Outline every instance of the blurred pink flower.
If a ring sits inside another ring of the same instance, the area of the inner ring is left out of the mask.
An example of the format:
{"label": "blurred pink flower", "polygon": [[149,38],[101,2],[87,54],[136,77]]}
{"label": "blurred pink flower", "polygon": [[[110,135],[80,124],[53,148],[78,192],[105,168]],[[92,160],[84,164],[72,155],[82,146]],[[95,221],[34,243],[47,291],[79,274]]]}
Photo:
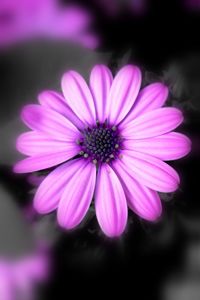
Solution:
{"label": "blurred pink flower", "polygon": [[49,270],[48,260],[47,253],[40,251],[32,255],[17,259],[0,258],[0,300],[31,300],[35,299],[34,295],[37,284],[44,282],[48,278]]}
{"label": "blurred pink flower", "polygon": [[153,222],[160,217],[162,210],[161,202],[157,192],[173,192],[178,188],[180,181],[178,174],[174,169],[163,161],[174,160],[185,156],[191,149],[190,141],[185,135],[172,131],[182,123],[183,115],[179,109],[172,107],[166,107],[162,108],[168,96],[168,88],[161,83],[150,84],[140,91],[142,75],[139,67],[128,65],[122,68],[113,79],[111,72],[106,66],[98,65],[93,68],[90,77],[89,87],[79,73],[72,71],[67,72],[62,79],[62,89],[64,96],[52,91],[45,91],[39,95],[39,105],[26,105],[21,114],[23,122],[33,130],[23,134],[18,138],[17,145],[18,150],[29,157],[17,163],[14,168],[15,172],[22,173],[38,171],[59,165],[41,183],[35,195],[34,206],[39,213],[45,214],[57,209],[57,216],[60,226],[67,229],[71,229],[77,226],[84,218],[88,210],[94,194],[96,215],[101,228],[108,237],[120,236],[126,227],[127,219],[127,206],[142,218]]}
{"label": "blurred pink flower", "polygon": [[91,24],[91,18],[86,12],[79,7],[75,6],[62,7],[59,5],[57,0],[0,0],[0,46],[7,46],[21,40],[34,38],[37,37],[44,37],[56,39],[68,39],[82,44],[90,48],[96,47],[97,43],[97,38],[89,32],[89,27]]}

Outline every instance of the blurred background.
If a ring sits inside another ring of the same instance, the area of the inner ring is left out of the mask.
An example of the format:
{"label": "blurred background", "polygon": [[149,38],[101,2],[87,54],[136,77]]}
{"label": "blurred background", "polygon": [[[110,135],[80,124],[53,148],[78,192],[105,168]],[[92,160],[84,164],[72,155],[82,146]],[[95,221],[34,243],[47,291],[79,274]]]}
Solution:
{"label": "blurred background", "polygon": [[[162,300],[200,300],[200,194],[199,190],[200,174],[200,41],[199,37],[200,19],[200,0],[87,0],[72,1],[58,0],[0,0],[0,7],[0,300],[38,300],[71,299],[79,296],[88,298],[116,296],[126,298]],[[117,241],[107,240],[100,231],[92,208],[86,220],[79,228],[69,233],[62,231],[57,225],[54,213],[43,217],[36,215],[31,206],[33,195],[37,184],[35,178],[25,175],[17,175],[12,172],[12,166],[21,157],[15,148],[16,138],[24,129],[19,117],[22,106],[28,103],[36,102],[38,93],[46,89],[60,90],[60,78],[67,69],[77,70],[87,79],[92,66],[97,63],[106,63],[114,72],[124,64],[133,63],[142,68],[144,85],[157,80],[164,82],[170,88],[169,104],[181,107],[184,112],[185,120],[180,129],[192,139],[193,147],[191,154],[185,158],[172,163],[181,176],[181,188],[174,194],[161,194],[164,210],[163,217],[160,222],[153,224],[140,219],[131,213],[126,233]]]}

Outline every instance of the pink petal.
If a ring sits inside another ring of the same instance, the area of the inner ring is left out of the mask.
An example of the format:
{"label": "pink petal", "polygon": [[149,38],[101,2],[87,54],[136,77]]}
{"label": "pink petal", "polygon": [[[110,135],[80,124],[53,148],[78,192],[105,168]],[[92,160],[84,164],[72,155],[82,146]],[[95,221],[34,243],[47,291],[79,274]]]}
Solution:
{"label": "pink petal", "polygon": [[159,108],[164,104],[167,99],[168,95],[168,88],[164,85],[161,83],[154,83],[147,86],[141,90],[131,110],[124,120],[123,121],[123,129],[126,124],[127,127],[127,124],[137,117],[149,111]]}
{"label": "pink petal", "polygon": [[154,221],[159,218],[162,212],[162,208],[160,199],[157,193],[157,192],[154,191],[142,185],[138,182],[131,176],[131,172],[129,172],[129,169],[125,169],[123,163],[116,161],[115,161],[112,166],[115,171],[119,177],[122,183],[128,203],[129,207],[138,215],[143,218],[150,221]]}
{"label": "pink petal", "polygon": [[65,163],[58,167],[47,176],[43,181],[39,187],[35,195],[34,200],[34,206],[35,208],[38,212],[43,214],[48,213],[56,209],[64,191],[68,183],[84,165],[84,161],[81,159],[75,159],[77,160],[72,160]]}
{"label": "pink petal", "polygon": [[117,125],[127,114],[130,110],[138,94],[140,88],[141,82],[141,73],[139,69],[135,66],[127,65],[120,70],[117,74],[113,81],[108,97],[107,110],[106,114],[108,115],[108,119],[111,124]]}
{"label": "pink petal", "polygon": [[83,165],[70,180],[69,180],[65,189],[58,207],[58,216],[57,214],[58,221],[61,227],[63,227],[67,229],[71,229],[78,225],[82,220],[86,214],[88,210],[91,203],[94,191],[96,179],[96,166],[88,161],[85,162],[83,159]]}
{"label": "pink petal", "polygon": [[115,237],[120,236],[123,232],[126,226],[127,220],[127,205],[125,196],[124,191],[120,182],[116,174],[109,165],[103,164],[99,169],[98,173],[97,180],[95,195],[95,206],[97,218],[100,226],[102,230],[107,236],[111,237]]}
{"label": "pink petal", "polygon": [[128,139],[140,139],[153,137],[161,135],[170,132],[181,124],[183,120],[183,116],[181,111],[175,108],[169,107],[165,108],[161,108],[151,111],[148,112],[143,115],[142,115],[135,119],[126,126],[123,125],[123,122],[120,126],[121,132],[123,136],[124,137]]}
{"label": "pink petal", "polygon": [[165,161],[170,160],[175,160],[180,158],[186,155],[190,152],[191,148],[191,141],[185,135],[175,132],[171,132],[169,133],[155,137],[146,139],[130,140],[124,140],[123,145],[125,149],[130,150],[136,151],[148,154],[158,158]]}
{"label": "pink petal", "polygon": [[85,126],[84,125],[80,120],[73,112],[69,107],[65,101],[65,99],[59,94],[53,91],[42,91],[44,92],[40,93],[38,97],[39,103],[45,107],[51,108],[53,110],[63,115],[64,116],[74,124],[77,128],[81,129]]}
{"label": "pink petal", "polygon": [[102,123],[105,121],[106,117],[106,111],[107,99],[113,79],[111,71],[105,66],[103,65],[96,65],[93,69],[90,76],[90,86],[94,100],[96,111],[96,116],[98,120]]}
{"label": "pink petal", "polygon": [[[70,41],[77,42],[89,47],[92,46],[88,41],[88,43],[84,42],[84,38],[87,33],[90,38],[89,26],[91,22],[91,18],[89,14],[85,11],[82,8],[69,5],[65,8],[62,6],[59,7],[62,9],[57,9],[52,17],[46,25],[46,34],[51,37],[58,39],[58,38],[65,39],[69,39]],[[52,1],[55,2],[57,1]],[[61,3],[56,3],[59,4]]]}
{"label": "pink petal", "polygon": [[[23,257],[22,259],[18,260],[13,263],[13,278],[18,286],[18,288],[22,287],[22,292],[24,289],[29,287],[25,285],[29,285],[28,282],[30,283],[43,281],[43,280],[47,279],[49,271],[48,264],[48,259],[45,254],[35,253],[31,254],[33,255]],[[28,288],[27,292],[30,291]],[[24,300],[28,298],[23,298]],[[28,299],[30,299],[29,296]]]}
{"label": "pink petal", "polygon": [[77,147],[74,145],[64,151],[60,152],[48,153],[43,153],[39,155],[31,157],[26,158],[23,160],[18,162],[14,167],[14,172],[19,173],[27,173],[45,169],[58,165],[64,162],[78,154]]}
{"label": "pink petal", "polygon": [[22,119],[27,126],[34,130],[43,132],[44,133],[50,136],[60,140],[69,141],[75,141],[80,135],[80,134],[77,128],[68,120],[62,115],[56,112],[49,108],[38,105],[28,105],[23,108],[22,115],[21,114]]}
{"label": "pink petal", "polygon": [[179,177],[176,171],[171,167],[167,164],[160,160],[154,157],[140,152],[124,150],[122,154],[121,161],[125,166],[132,177],[142,184],[154,190],[161,192],[173,192],[178,188],[180,181]]}
{"label": "pink petal", "polygon": [[0,260],[0,295],[2,300],[12,300],[14,299],[13,282],[13,278],[10,264],[6,259],[1,257]]}
{"label": "pink petal", "polygon": [[45,153],[49,154],[52,153],[64,152],[72,148],[76,148],[77,154],[79,151],[79,149],[75,142],[64,141],[60,141],[55,139],[53,139],[42,133],[33,131],[32,131],[21,134],[18,138],[16,145],[18,151],[26,155],[31,156],[36,156]]}
{"label": "pink petal", "polygon": [[78,73],[74,71],[70,71],[66,73],[65,73],[62,79],[62,88],[64,96],[66,101],[69,106],[73,111],[80,119],[82,121],[86,124],[91,125],[95,124],[96,120],[96,116],[94,103],[93,98],[90,91],[88,86],[82,76]]}

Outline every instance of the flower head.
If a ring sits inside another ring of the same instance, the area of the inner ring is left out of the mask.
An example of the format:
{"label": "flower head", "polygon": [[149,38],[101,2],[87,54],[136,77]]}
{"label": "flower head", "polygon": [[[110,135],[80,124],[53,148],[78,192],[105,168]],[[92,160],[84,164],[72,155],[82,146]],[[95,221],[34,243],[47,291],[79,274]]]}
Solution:
{"label": "flower head", "polygon": [[163,161],[173,160],[185,156],[190,150],[190,141],[185,135],[172,131],[183,122],[183,114],[179,109],[172,107],[162,107],[168,96],[168,88],[161,83],[154,83],[147,86],[140,91],[141,83],[141,73],[138,67],[130,65],[123,67],[113,79],[111,71],[104,65],[96,65],[91,72],[89,87],[81,75],[74,71],[69,71],[62,77],[62,89],[64,96],[52,91],[45,91],[39,95],[39,105],[26,105],[22,112],[22,120],[32,131],[23,134],[18,138],[17,145],[18,150],[29,157],[17,163],[14,168],[15,172],[21,173],[41,170],[57,166],[41,183],[35,195],[34,206],[38,212],[44,214],[49,213],[57,209],[57,216],[59,224],[66,229],[71,229],[77,226],[84,218],[94,197],[96,214],[100,227],[107,236],[112,237],[121,235],[127,225],[127,215],[128,207],[142,218],[153,221],[160,217],[162,209],[160,198],[157,192],[172,192],[178,188],[180,181],[177,172],[170,166]]}

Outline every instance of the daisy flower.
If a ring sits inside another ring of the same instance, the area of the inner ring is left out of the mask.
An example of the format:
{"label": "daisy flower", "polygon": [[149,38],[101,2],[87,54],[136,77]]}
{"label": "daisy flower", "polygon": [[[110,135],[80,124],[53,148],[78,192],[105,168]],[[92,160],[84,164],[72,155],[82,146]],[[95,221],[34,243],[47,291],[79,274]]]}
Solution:
{"label": "daisy flower", "polygon": [[168,96],[168,88],[161,83],[153,83],[140,90],[141,84],[141,72],[138,67],[131,65],[124,66],[116,75],[114,79],[110,70],[105,65],[96,65],[91,72],[89,86],[80,74],[74,71],[68,71],[62,78],[62,88],[63,96],[53,91],[44,91],[39,96],[39,105],[35,104],[24,106],[21,116],[23,121],[31,130],[18,137],[17,144],[17,149],[29,157],[17,163],[14,168],[14,172],[21,173],[32,172],[57,166],[41,183],[34,197],[34,207],[39,213],[44,214],[57,210],[57,219],[60,226],[67,229],[71,229],[77,226],[84,218],[91,204],[93,198],[98,222],[103,232],[110,237],[120,236],[126,228],[128,207],[135,213],[146,220],[154,221],[161,216],[162,208],[158,192],[173,192],[179,187],[180,179],[176,171],[164,161],[173,160],[183,157],[191,150],[190,141],[185,135],[172,131],[183,122],[182,112],[174,107],[162,107]]}

